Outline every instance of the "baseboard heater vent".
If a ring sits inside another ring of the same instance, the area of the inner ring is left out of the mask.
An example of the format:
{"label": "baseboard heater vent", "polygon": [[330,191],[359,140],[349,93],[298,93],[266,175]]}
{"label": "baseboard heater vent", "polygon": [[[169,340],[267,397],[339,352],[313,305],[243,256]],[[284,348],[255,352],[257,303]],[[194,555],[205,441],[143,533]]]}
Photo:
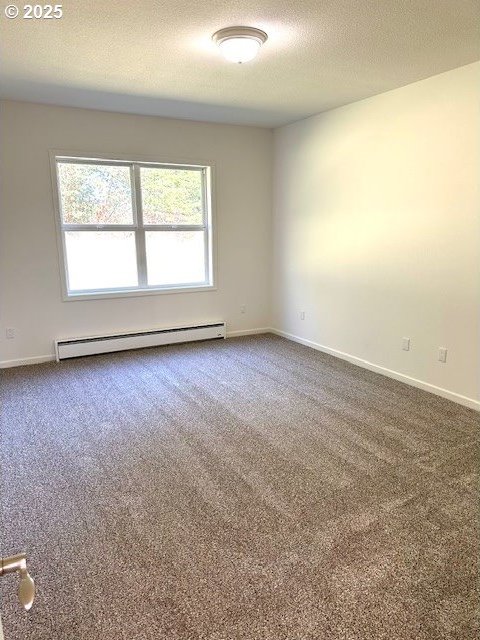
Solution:
{"label": "baseboard heater vent", "polygon": [[59,340],[55,340],[55,350],[57,362],[64,359],[97,354],[187,342],[226,338],[226,326],[225,322],[210,324],[181,327],[120,334]]}

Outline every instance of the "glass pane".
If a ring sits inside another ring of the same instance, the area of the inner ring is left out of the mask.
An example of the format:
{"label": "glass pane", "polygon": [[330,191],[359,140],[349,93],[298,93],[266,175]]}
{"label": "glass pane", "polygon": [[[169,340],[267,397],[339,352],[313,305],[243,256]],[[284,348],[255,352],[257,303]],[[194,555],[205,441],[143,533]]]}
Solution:
{"label": "glass pane", "polygon": [[58,162],[58,173],[63,222],[67,224],[133,224],[132,200],[130,176],[130,170],[128,166],[95,165]]}
{"label": "glass pane", "polygon": [[193,170],[140,167],[140,173],[144,224],[203,224],[202,172]]}
{"label": "glass pane", "polygon": [[84,290],[92,290],[123,287],[138,287],[135,236],[134,232],[92,231],[67,231],[65,235],[66,255],[68,267],[68,285],[69,291]]}
{"label": "glass pane", "polygon": [[148,284],[153,285],[185,284],[192,283],[204,283],[206,279],[204,251],[204,231],[146,231],[146,244]]}

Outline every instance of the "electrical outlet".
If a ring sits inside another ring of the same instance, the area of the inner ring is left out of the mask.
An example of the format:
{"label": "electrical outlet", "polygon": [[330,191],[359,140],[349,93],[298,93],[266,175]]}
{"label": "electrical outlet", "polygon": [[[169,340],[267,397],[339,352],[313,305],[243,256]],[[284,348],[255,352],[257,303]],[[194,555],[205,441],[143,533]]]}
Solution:
{"label": "electrical outlet", "polygon": [[402,340],[402,350],[407,351],[411,350],[410,349],[410,338],[406,337],[403,337]]}
{"label": "electrical outlet", "polygon": [[300,314],[300,320],[305,320],[305,311],[301,311]]}
{"label": "electrical outlet", "polygon": [[7,328],[5,332],[6,338],[9,339],[14,339],[15,337],[15,329],[13,328]]}
{"label": "electrical outlet", "polygon": [[439,347],[438,354],[438,360],[443,363],[446,363],[447,359],[447,349],[442,347]]}
{"label": "electrical outlet", "polygon": [[245,314],[246,312],[246,305],[241,305],[240,308],[240,312],[241,314]]}

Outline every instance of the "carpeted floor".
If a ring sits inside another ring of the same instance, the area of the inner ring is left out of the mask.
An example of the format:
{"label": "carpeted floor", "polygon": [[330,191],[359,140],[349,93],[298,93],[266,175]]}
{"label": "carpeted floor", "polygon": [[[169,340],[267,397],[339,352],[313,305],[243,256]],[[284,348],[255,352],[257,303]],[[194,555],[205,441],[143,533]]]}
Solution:
{"label": "carpeted floor", "polygon": [[39,593],[31,613],[22,612],[16,600],[16,579],[11,577],[0,579],[5,640],[341,640],[472,640],[477,637],[477,519],[476,454],[479,414],[450,402],[277,337],[263,336],[145,350],[7,370],[3,372],[2,476],[3,554],[26,550]]}

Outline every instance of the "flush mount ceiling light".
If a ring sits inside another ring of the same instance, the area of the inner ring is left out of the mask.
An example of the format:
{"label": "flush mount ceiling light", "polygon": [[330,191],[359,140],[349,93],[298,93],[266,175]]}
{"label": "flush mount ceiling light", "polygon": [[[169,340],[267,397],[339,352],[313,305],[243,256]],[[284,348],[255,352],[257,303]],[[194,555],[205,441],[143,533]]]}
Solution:
{"label": "flush mount ceiling light", "polygon": [[213,34],[212,39],[219,47],[224,57],[229,61],[239,63],[247,62],[253,59],[259,51],[262,44],[267,40],[268,36],[264,31],[250,27],[229,27],[220,30]]}

